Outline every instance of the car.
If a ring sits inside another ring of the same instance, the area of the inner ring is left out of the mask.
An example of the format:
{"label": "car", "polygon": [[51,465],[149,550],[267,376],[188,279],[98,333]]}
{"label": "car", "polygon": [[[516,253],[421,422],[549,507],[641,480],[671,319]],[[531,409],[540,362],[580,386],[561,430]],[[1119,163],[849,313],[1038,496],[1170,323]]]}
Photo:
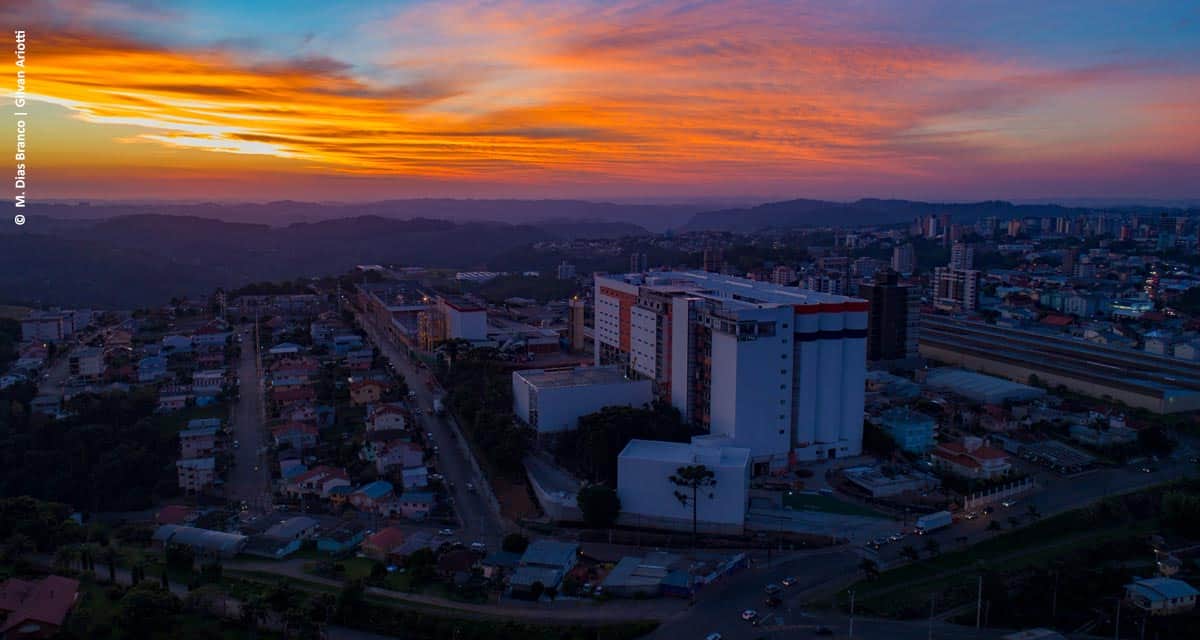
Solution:
{"label": "car", "polygon": [[1155,471],[1156,470],[1152,467],[1148,466],[1143,466],[1140,470],[1144,473],[1154,473]]}
{"label": "car", "polygon": [[832,629],[823,625],[818,627],[814,630],[814,634],[820,636],[832,636],[834,633]]}
{"label": "car", "polygon": [[434,434],[431,432],[426,432],[425,437],[430,440],[434,440]]}
{"label": "car", "polygon": [[781,592],[782,588],[779,584],[772,583],[765,586],[764,591],[767,595],[773,596]]}
{"label": "car", "polygon": [[593,595],[597,597],[601,596],[603,593],[603,589],[602,585],[596,585],[595,589],[594,590]]}
{"label": "car", "polygon": [[479,553],[486,553],[487,549],[486,545],[484,543],[476,541],[476,542],[471,543],[470,548],[471,551]]}
{"label": "car", "polygon": [[771,595],[764,599],[764,605],[770,608],[776,608],[780,606],[783,601],[779,596],[775,595]]}
{"label": "car", "polygon": [[968,521],[976,519],[979,517],[979,513],[974,511],[970,511],[964,515],[964,519],[968,520]]}
{"label": "car", "polygon": [[898,532],[887,537],[890,542],[897,542],[904,539],[905,535],[903,532]]}
{"label": "car", "polygon": [[1016,500],[1012,499],[1008,499],[1001,502],[1001,505],[1006,508],[1010,508],[1016,504]]}
{"label": "car", "polygon": [[715,632],[708,634],[705,638],[705,640],[723,640],[723,636],[720,633]]}
{"label": "car", "polygon": [[469,482],[468,482],[466,486],[468,492],[474,493],[476,492],[476,488],[474,484]]}
{"label": "car", "polygon": [[782,579],[781,582],[782,586],[787,587],[792,587],[798,585],[800,580],[798,576],[789,576]]}
{"label": "car", "polygon": [[255,465],[254,467],[254,471],[260,471],[260,465]]}
{"label": "car", "polygon": [[871,541],[871,545],[876,548],[883,546],[889,543],[891,541],[885,537],[880,537],[882,538],[877,538]]}
{"label": "car", "polygon": [[454,533],[453,529],[447,528],[443,528],[438,531],[438,534],[442,536],[452,536]]}
{"label": "car", "polygon": [[758,618],[758,612],[753,609],[744,609],[740,615],[742,620],[750,622]]}

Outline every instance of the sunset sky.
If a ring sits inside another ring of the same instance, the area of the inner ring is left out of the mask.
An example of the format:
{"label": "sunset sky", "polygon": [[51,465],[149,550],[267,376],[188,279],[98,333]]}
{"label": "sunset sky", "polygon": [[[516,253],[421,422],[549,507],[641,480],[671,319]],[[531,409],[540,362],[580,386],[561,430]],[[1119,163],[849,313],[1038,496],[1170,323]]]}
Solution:
{"label": "sunset sky", "polygon": [[909,1],[843,2],[615,2],[502,0],[485,2],[126,1],[44,0],[2,3],[5,24],[28,31],[29,155],[31,198],[315,199],[352,200],[410,196],[643,198],[762,197],[978,199],[1076,197],[1200,198],[1200,2]]}

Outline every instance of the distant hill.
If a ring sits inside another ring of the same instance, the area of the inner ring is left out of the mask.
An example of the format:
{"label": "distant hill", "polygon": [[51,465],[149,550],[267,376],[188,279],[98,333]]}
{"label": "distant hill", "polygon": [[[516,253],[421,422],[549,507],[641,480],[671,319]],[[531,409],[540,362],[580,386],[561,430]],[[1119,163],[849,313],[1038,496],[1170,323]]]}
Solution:
{"label": "distant hill", "polygon": [[428,218],[461,223],[495,221],[511,224],[537,224],[544,221],[596,221],[629,223],[656,232],[681,226],[695,213],[712,208],[704,205],[660,205],[626,204],[572,200],[531,200],[408,199],[360,203],[322,203],[287,201],[264,203],[90,203],[86,204],[34,203],[27,213],[63,221],[110,218],[145,214],[198,217],[229,222],[284,226],[295,223],[370,216],[398,219]]}
{"label": "distant hill", "polygon": [[[1004,201],[987,201],[972,203],[936,203],[902,200],[863,199],[853,202],[837,202],[799,199],[764,204],[749,208],[729,209],[698,213],[683,227],[682,231],[724,231],[751,232],[768,228],[781,228],[805,226],[834,226],[879,225],[902,223],[927,214],[950,214],[956,222],[971,223],[981,218],[993,216],[1002,219],[1031,216],[1036,217],[1054,217],[1100,210],[1113,211],[1125,211],[1127,207],[1066,207],[1054,204],[1015,204]],[[1188,210],[1172,209],[1181,214],[1187,214]]]}
{"label": "distant hill", "polygon": [[532,243],[559,237],[534,226],[484,222],[458,223],[426,219],[400,220],[371,216],[289,225],[281,228],[187,216],[137,215],[69,224],[44,224],[33,216],[20,231],[0,232],[0,302],[107,307],[124,307],[159,302],[172,296],[207,292],[219,286],[231,287],[255,281],[287,279],[341,272],[363,263],[418,264],[439,267],[482,267],[491,257]]}

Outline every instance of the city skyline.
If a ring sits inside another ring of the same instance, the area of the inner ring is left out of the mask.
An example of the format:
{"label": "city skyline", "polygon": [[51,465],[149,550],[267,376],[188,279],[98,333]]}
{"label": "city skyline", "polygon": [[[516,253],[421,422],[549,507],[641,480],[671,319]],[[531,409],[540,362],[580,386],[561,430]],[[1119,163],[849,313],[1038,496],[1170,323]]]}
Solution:
{"label": "city skyline", "polygon": [[1200,171],[1200,129],[1191,116],[1200,93],[1200,14],[1184,3],[1130,6],[872,3],[838,12],[820,6],[750,0],[734,3],[390,3],[352,9],[305,3],[97,2],[65,0],[2,10],[8,24],[28,31],[32,198],[365,200],[392,197],[759,198],[805,197],[847,199],[868,196],[953,200],[1076,197],[1189,199]]}

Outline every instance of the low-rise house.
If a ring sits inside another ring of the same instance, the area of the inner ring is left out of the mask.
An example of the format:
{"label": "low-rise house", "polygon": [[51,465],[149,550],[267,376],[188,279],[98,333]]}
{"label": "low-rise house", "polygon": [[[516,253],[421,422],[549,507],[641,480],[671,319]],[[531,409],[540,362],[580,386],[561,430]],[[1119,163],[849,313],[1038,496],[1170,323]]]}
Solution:
{"label": "low-rise house", "polygon": [[152,540],[156,547],[165,549],[174,546],[188,548],[200,559],[229,559],[241,552],[249,538],[243,535],[193,527],[173,525],[162,525],[153,533]]}
{"label": "low-rise house", "polygon": [[495,581],[502,579],[506,575],[511,574],[520,564],[521,554],[512,552],[502,550],[491,553],[478,563],[485,578]]}
{"label": "low-rise house", "polygon": [[68,358],[69,370],[70,375],[95,380],[103,376],[105,370],[104,353],[100,348],[79,348],[71,352]]}
{"label": "low-rise house", "polygon": [[194,396],[189,393],[171,393],[160,391],[160,393],[156,410],[160,413],[168,413],[181,410],[185,408],[194,401]]}
{"label": "low-rise house", "polygon": [[361,523],[354,521],[343,521],[331,530],[322,530],[317,539],[317,547],[319,551],[335,554],[343,554],[351,552],[365,540],[366,528]]}
{"label": "low-rise house", "polygon": [[167,368],[167,362],[166,358],[159,356],[148,356],[138,361],[137,370],[137,382],[144,384],[154,383],[169,376]]}
{"label": "low-rise house", "polygon": [[345,356],[347,369],[361,371],[370,370],[374,359],[374,354],[372,349],[357,349],[359,350],[348,351]]}
{"label": "low-rise house", "polygon": [[55,575],[50,575],[36,581],[30,581],[12,578],[0,583],[0,612],[6,616],[0,626],[0,638],[45,638],[56,637],[65,624],[66,619],[78,600],[79,582],[73,579]]}
{"label": "low-rise house", "polygon": [[276,447],[280,448],[289,447],[297,451],[302,451],[316,445],[319,433],[316,426],[310,423],[290,422],[271,428],[272,437]]}
{"label": "low-rise house", "polygon": [[989,479],[1001,477],[1008,473],[1011,469],[1009,454],[1002,450],[986,445],[980,437],[966,437],[962,441],[939,443],[931,453],[931,458],[935,465],[957,475],[968,478]]}
{"label": "low-rise house", "polygon": [[199,427],[185,429],[179,433],[180,447],[180,457],[186,459],[212,457],[218,450],[217,440],[219,431],[218,427]]}
{"label": "low-rise house", "polygon": [[396,499],[399,509],[399,514],[406,519],[421,521],[425,520],[435,506],[436,498],[432,492],[418,491],[404,493]]}
{"label": "low-rise house", "polygon": [[1125,586],[1127,598],[1135,606],[1153,615],[1170,615],[1189,611],[1195,608],[1198,591],[1188,583],[1178,579],[1162,577],[1139,579]]}
{"label": "low-rise house", "polygon": [[520,563],[509,582],[513,597],[522,598],[531,596],[535,583],[539,583],[546,588],[558,588],[565,576],[576,564],[578,559],[579,545],[575,543],[544,539],[533,541],[522,555]]}
{"label": "low-rise house", "polygon": [[382,443],[375,443],[369,442],[363,447],[371,449],[370,453],[374,459],[376,469],[381,473],[387,473],[395,469],[405,469],[422,466],[423,458],[423,452],[420,446],[414,443],[400,440],[393,440]]}
{"label": "low-rise house", "polygon": [[222,390],[226,382],[226,372],[222,369],[208,369],[194,372],[192,376],[192,388],[194,394],[211,396],[218,395]]}
{"label": "low-rise house", "polygon": [[405,410],[399,405],[395,403],[385,403],[371,406],[366,422],[368,431],[403,430],[406,425]]}
{"label": "low-rise house", "polygon": [[268,536],[288,540],[307,540],[315,538],[318,533],[320,526],[318,521],[310,517],[304,516],[295,516],[283,520],[273,525],[263,533]]}
{"label": "low-rise house", "polygon": [[180,490],[188,494],[198,494],[213,486],[215,479],[215,459],[210,457],[179,460],[176,462],[178,483]]}
{"label": "low-rise house", "polygon": [[397,527],[389,526],[365,538],[362,543],[362,552],[368,557],[381,562],[388,562],[392,554],[401,547],[406,538],[405,532]]}
{"label": "low-rise house", "polygon": [[394,494],[394,488],[391,483],[383,480],[377,480],[361,487],[350,494],[349,499],[350,504],[361,511],[381,513],[387,511]]}
{"label": "low-rise house", "polygon": [[343,469],[323,465],[300,474],[287,483],[285,488],[286,492],[294,496],[307,495],[314,495],[324,498],[329,497],[331,489],[341,486],[350,487],[348,473]]}
{"label": "low-rise house", "polygon": [[428,486],[428,468],[422,465],[411,467],[403,468],[401,472],[402,480],[402,485],[405,490],[424,488]]}
{"label": "low-rise house", "polygon": [[300,387],[280,390],[278,389],[272,389],[271,394],[271,399],[277,406],[284,408],[301,403],[308,403],[313,401],[316,396],[315,389],[311,386]]}
{"label": "low-rise house", "polygon": [[305,349],[302,346],[295,343],[288,342],[284,342],[270,348],[268,353],[273,356],[298,355]]}
{"label": "low-rise house", "polygon": [[385,389],[383,384],[374,380],[362,380],[352,383],[350,387],[351,404],[355,406],[363,406],[379,402]]}
{"label": "low-rise house", "polygon": [[192,350],[193,344],[191,337],[176,334],[173,334],[162,337],[161,341],[161,350],[164,354],[177,353],[187,353]]}
{"label": "low-rise house", "polygon": [[191,339],[193,344],[199,346],[224,346],[228,340],[232,335],[227,326],[223,321],[215,320],[194,331]]}

